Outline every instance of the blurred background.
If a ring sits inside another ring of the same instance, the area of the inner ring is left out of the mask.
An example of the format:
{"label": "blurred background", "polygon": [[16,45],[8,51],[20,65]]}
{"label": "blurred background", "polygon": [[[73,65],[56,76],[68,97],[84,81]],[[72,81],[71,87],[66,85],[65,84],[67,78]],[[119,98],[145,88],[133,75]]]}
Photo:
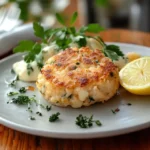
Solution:
{"label": "blurred background", "polygon": [[4,22],[9,14],[9,19],[14,20],[14,27],[18,26],[24,23],[28,23],[36,20],[41,22],[47,25],[57,25],[56,19],[55,17],[55,13],[58,12],[62,14],[66,20],[71,16],[74,11],[78,11],[79,15],[78,19],[75,25],[78,27],[90,23],[98,23],[106,28],[120,28],[134,30],[138,30],[148,32],[150,32],[150,0],[0,0],[0,30],[5,27],[13,26],[13,22]]}

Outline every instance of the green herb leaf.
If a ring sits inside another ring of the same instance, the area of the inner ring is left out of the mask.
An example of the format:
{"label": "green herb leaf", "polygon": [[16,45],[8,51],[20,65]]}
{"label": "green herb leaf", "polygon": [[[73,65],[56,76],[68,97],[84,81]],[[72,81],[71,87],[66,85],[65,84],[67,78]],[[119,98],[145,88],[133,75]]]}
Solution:
{"label": "green herb leaf", "polygon": [[87,27],[86,31],[89,32],[97,33],[104,30],[105,29],[98,24],[89,24]]}
{"label": "green herb leaf", "polygon": [[12,101],[13,103],[21,105],[25,105],[29,103],[30,103],[31,100],[30,99],[28,96],[20,95],[16,98],[13,98]]}
{"label": "green herb leaf", "polygon": [[114,61],[114,60],[118,60],[119,58],[119,57],[116,52],[109,50],[105,50],[104,52],[105,56],[109,57],[110,58]]}
{"label": "green herb leaf", "polygon": [[85,33],[88,29],[88,27],[86,26],[81,27],[79,30],[80,35],[81,34]]}
{"label": "green herb leaf", "polygon": [[76,42],[78,43],[79,47],[83,47],[86,46],[87,42],[85,37],[81,38],[77,41]]}
{"label": "green herb leaf", "polygon": [[100,121],[98,120],[93,120],[93,116],[92,114],[90,118],[89,118],[85,116],[84,117],[81,113],[77,118],[76,116],[76,124],[82,128],[88,128],[92,126],[93,126],[93,122],[97,123],[96,124],[96,125],[101,126],[102,125]]}
{"label": "green herb leaf", "polygon": [[99,120],[96,120],[95,123],[99,126],[103,125],[102,124]]}
{"label": "green herb leaf", "polygon": [[33,24],[34,34],[38,37],[39,37],[43,39],[44,37],[44,30],[43,25],[42,27],[39,23],[35,22]]}
{"label": "green herb leaf", "polygon": [[118,56],[124,56],[123,52],[120,50],[119,46],[113,45],[107,45],[106,48],[108,50],[114,51]]}
{"label": "green herb leaf", "polygon": [[58,111],[56,114],[52,114],[49,118],[49,122],[54,122],[59,119],[59,117],[60,113]]}
{"label": "green herb leaf", "polygon": [[9,82],[9,86],[14,87],[16,86],[18,79],[19,81],[19,76],[17,75],[14,80],[10,83]]}
{"label": "green herb leaf", "polygon": [[31,119],[29,120],[36,120],[36,118],[32,116],[28,117]]}
{"label": "green herb leaf", "polygon": [[27,51],[27,52],[31,50],[35,43],[32,41],[28,40],[24,40],[20,42],[18,46],[13,49],[13,52],[17,53],[18,52],[23,52]]}
{"label": "green herb leaf", "polygon": [[19,90],[20,93],[26,93],[27,89],[25,87],[21,87]]}
{"label": "green herb leaf", "polygon": [[78,13],[76,12],[74,12],[71,18],[71,22],[70,22],[72,26],[74,24],[78,16]]}
{"label": "green herb leaf", "polygon": [[18,94],[18,92],[10,92],[6,95],[11,96],[13,96]]}
{"label": "green herb leaf", "polygon": [[31,64],[28,63],[27,65],[27,69],[28,75],[32,74],[30,73],[34,71],[33,66],[32,68]]}
{"label": "green herb leaf", "polygon": [[37,54],[39,54],[41,50],[41,44],[37,43],[35,43],[30,51],[24,58],[24,60],[28,63],[29,63],[35,60]]}
{"label": "green herb leaf", "polygon": [[63,25],[65,25],[65,21],[63,17],[58,13],[56,13],[56,17],[58,22]]}

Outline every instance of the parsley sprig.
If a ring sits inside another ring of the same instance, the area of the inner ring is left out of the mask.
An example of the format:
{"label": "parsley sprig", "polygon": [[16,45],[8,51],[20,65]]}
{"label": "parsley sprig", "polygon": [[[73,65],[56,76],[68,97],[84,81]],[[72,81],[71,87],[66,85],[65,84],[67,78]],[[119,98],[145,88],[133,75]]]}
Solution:
{"label": "parsley sprig", "polygon": [[96,125],[101,126],[102,125],[100,121],[98,120],[93,120],[93,115],[90,117],[83,116],[81,113],[77,118],[76,116],[76,124],[82,128],[88,128],[94,125],[92,124],[95,123]]}
{"label": "parsley sprig", "polygon": [[[41,44],[39,43],[27,40],[21,41],[17,47],[12,50],[16,53],[17,52],[26,52],[24,59],[27,63],[31,63],[32,61],[36,60],[39,67],[39,70],[42,66],[43,62],[42,58],[40,61],[36,59],[36,55],[38,55],[42,50],[42,43],[48,44],[53,43],[57,44],[58,48],[58,51],[63,50],[71,46],[72,43],[76,43],[77,44],[79,48],[87,45],[87,38],[88,38],[91,36],[87,36],[86,33],[88,32],[95,33],[99,33],[99,32],[104,30],[105,29],[98,24],[91,24],[82,27],[78,30],[73,26],[78,16],[78,14],[76,11],[72,16],[70,20],[70,26],[66,26],[66,24],[65,20],[60,14],[56,13],[56,17],[59,23],[62,24],[62,27],[58,28],[43,29],[45,28],[39,23],[35,22],[33,24],[34,33],[37,37],[41,38]],[[120,50],[118,46],[114,45],[106,45],[101,38],[97,39],[98,38],[95,38],[103,47],[103,52],[105,55],[113,60],[118,60],[119,56],[123,57],[124,55]],[[94,38],[95,37],[91,37],[92,38]]]}

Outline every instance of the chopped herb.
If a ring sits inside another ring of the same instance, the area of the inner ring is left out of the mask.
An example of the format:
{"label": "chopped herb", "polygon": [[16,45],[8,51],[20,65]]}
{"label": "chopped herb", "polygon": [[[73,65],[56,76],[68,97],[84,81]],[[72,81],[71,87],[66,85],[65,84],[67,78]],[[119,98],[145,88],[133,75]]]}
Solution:
{"label": "chopped herb", "polygon": [[13,103],[21,105],[25,105],[31,102],[31,100],[28,96],[20,95],[16,98],[14,98],[12,99],[12,103]]}
{"label": "chopped herb", "polygon": [[96,120],[95,123],[99,126],[103,125],[102,124],[99,120]]}
{"label": "chopped herb", "polygon": [[51,106],[48,106],[47,104],[46,109],[48,111],[50,111],[51,110]]}
{"label": "chopped herb", "polygon": [[58,111],[56,114],[52,114],[49,118],[49,122],[54,122],[59,119],[59,117],[60,113]]}
{"label": "chopped herb", "polygon": [[30,116],[30,118],[29,116],[30,120],[36,120],[35,117]]}
{"label": "chopped herb", "polygon": [[95,101],[93,97],[89,96],[89,100],[91,101]]}
{"label": "chopped herb", "polygon": [[128,107],[129,106],[133,105],[131,103],[127,103]]}
{"label": "chopped herb", "polygon": [[18,92],[10,92],[6,95],[11,96],[13,96],[18,94]]}
{"label": "chopped herb", "polygon": [[101,126],[102,125],[100,121],[98,120],[93,120],[93,115],[90,117],[89,118],[80,114],[77,118],[76,116],[76,124],[82,128],[88,128],[94,125],[92,124],[94,123],[99,126]]}
{"label": "chopped herb", "polygon": [[14,87],[16,86],[18,79],[19,81],[19,76],[16,76],[14,80],[10,83],[9,82],[9,86]]}
{"label": "chopped herb", "polygon": [[26,93],[27,89],[25,87],[21,87],[19,90],[20,93]]}
{"label": "chopped herb", "polygon": [[45,106],[42,104],[40,104],[41,107],[45,109]]}
{"label": "chopped herb", "polygon": [[52,107],[47,105],[47,106],[42,105],[44,104],[39,104],[42,108],[48,110],[46,111],[50,111]]}
{"label": "chopped herb", "polygon": [[13,74],[15,73],[15,72],[13,68],[11,70],[12,75]]}
{"label": "chopped herb", "polygon": [[33,113],[33,112],[31,108],[32,107],[28,107],[28,111],[31,113]]}
{"label": "chopped herb", "polygon": [[42,116],[42,113],[40,112],[36,112],[36,114],[39,114],[37,115]]}
{"label": "chopped herb", "polygon": [[28,63],[27,66],[28,75],[32,74],[30,73],[34,71],[33,66],[32,68],[31,64]]}
{"label": "chopped herb", "polygon": [[43,63],[41,62],[37,62],[37,65],[39,69],[40,71],[43,66]]}
{"label": "chopped herb", "polygon": [[113,110],[111,110],[113,114],[115,114],[117,113]]}

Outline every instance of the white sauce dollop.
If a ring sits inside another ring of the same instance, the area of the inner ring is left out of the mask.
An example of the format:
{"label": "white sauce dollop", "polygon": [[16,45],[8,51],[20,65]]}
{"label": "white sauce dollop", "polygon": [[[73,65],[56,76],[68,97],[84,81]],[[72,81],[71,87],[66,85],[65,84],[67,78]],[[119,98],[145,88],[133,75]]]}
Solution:
{"label": "white sauce dollop", "polygon": [[[37,77],[40,72],[40,70],[38,66],[36,61],[31,62],[30,65],[33,69],[33,70],[32,72],[31,70],[29,75],[28,72],[27,66],[28,64],[23,60],[20,61],[13,64],[13,69],[18,76],[20,80],[29,82],[32,81],[36,81],[37,79]],[[46,60],[56,54],[56,49],[58,49],[58,46],[54,43],[53,42],[50,46],[48,45],[43,47],[42,51],[35,57],[38,59],[39,59],[43,58],[43,62],[44,64]]]}

